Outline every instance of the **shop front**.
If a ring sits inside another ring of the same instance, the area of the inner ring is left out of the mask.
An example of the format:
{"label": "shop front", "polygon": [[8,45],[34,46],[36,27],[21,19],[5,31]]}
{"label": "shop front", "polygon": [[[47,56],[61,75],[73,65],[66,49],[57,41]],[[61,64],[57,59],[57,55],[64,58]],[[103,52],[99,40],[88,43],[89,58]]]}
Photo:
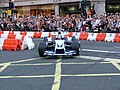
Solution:
{"label": "shop front", "polygon": [[39,12],[39,6],[30,6],[30,14],[33,16],[38,16]]}
{"label": "shop front", "polygon": [[29,16],[30,14],[30,6],[20,6],[16,7],[16,9],[18,13],[17,12],[17,17],[22,17],[24,15],[25,16]]}
{"label": "shop front", "polygon": [[80,14],[79,3],[80,2],[75,2],[77,3],[68,3],[60,4],[60,13],[61,15],[72,14]]}
{"label": "shop front", "polygon": [[68,14],[70,15],[73,14],[78,14],[85,13],[83,12],[91,8],[91,2],[89,1],[84,2],[82,1],[81,3],[79,2],[70,3],[60,4],[60,14],[64,15],[63,14],[65,15]]}
{"label": "shop front", "polygon": [[32,15],[33,16],[44,15],[49,16],[47,15],[52,15],[54,12],[54,5],[37,5],[33,6],[20,6],[16,7],[16,9],[18,12],[17,17],[20,17],[24,15],[24,16],[28,16]]}
{"label": "shop front", "polygon": [[38,5],[36,6],[30,6],[30,14],[34,16],[42,15],[46,15],[47,16],[52,14],[54,10],[54,6],[52,5]]}
{"label": "shop front", "polygon": [[39,12],[40,15],[44,15],[48,16],[53,14],[54,10],[54,5],[41,5],[39,6],[39,10],[40,14]]}
{"label": "shop front", "polygon": [[120,12],[120,0],[106,0],[105,4],[106,2],[106,13],[115,13]]}

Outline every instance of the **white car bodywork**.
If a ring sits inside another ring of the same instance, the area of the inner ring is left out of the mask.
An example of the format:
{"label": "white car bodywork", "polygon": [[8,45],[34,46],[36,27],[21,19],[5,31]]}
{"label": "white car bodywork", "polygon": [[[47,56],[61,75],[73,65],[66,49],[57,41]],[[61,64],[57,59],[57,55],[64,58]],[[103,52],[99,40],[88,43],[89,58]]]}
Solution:
{"label": "white car bodywork", "polygon": [[70,55],[68,56],[73,55],[80,55],[78,54],[80,49],[80,44],[77,40],[76,38],[74,42],[73,39],[73,37],[65,38],[56,38],[58,37],[54,38],[46,37],[43,41],[42,43],[44,44],[42,46],[40,42],[40,44],[38,49],[39,51],[39,55],[42,56],[53,56],[58,55],[56,56],[61,55]]}

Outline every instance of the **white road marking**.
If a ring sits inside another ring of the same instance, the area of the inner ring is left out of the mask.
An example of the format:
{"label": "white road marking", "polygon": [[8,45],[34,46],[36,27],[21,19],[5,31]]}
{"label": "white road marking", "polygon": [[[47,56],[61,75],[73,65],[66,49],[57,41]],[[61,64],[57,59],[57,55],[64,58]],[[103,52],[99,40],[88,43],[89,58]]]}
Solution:
{"label": "white road marking", "polygon": [[120,63],[120,59],[108,58],[97,57],[91,56],[77,56],[74,58],[79,58],[91,60],[98,60],[98,61],[100,60],[105,61],[109,61],[107,62],[112,61],[117,61],[115,62]]}
{"label": "white road marking", "polygon": [[0,68],[0,72],[1,72],[7,68],[11,63],[6,63],[3,65],[4,66]]}
{"label": "white road marking", "polygon": [[111,62],[79,62],[81,63],[77,62],[75,63],[62,63],[60,64],[67,65],[80,65],[93,64],[109,64]]}
{"label": "white road marking", "polygon": [[56,66],[54,80],[54,84],[53,82],[52,89],[50,90],[59,90],[61,81],[61,62],[62,58],[61,60],[62,57],[60,57],[57,61]]}
{"label": "white road marking", "polygon": [[39,59],[42,59],[40,58],[31,58],[29,59],[19,60],[8,62],[6,62],[0,63],[0,66],[2,66],[7,63],[11,63],[11,64],[15,63],[19,63],[23,62],[32,61]]}
{"label": "white road marking", "polygon": [[120,49],[120,47],[116,47],[114,48]]}
{"label": "white road marking", "polygon": [[[112,61],[117,61],[115,62],[120,63],[120,59],[108,58],[97,57],[91,56],[76,56],[73,58],[79,58],[91,60],[98,60],[109,61],[107,62]],[[19,63],[23,62],[32,61],[39,59],[43,59],[41,58],[32,58],[30,59],[20,60],[9,62],[0,63],[0,66],[2,66],[6,64],[7,63],[11,63],[11,65],[23,65],[21,64],[16,64],[14,63]],[[24,64],[27,65],[38,65],[36,64]],[[46,63],[46,65],[51,64],[55,64],[53,63]],[[44,63],[43,65],[45,65]],[[41,63],[41,65],[42,65],[42,64]]]}
{"label": "white road marking", "polygon": [[113,61],[109,61],[120,71],[120,66],[117,62],[112,60]]}
{"label": "white road marking", "polygon": [[98,50],[86,49],[82,49],[82,51],[94,52],[107,53],[116,53],[120,54],[120,52],[114,51],[108,51],[102,50]]}
{"label": "white road marking", "polygon": [[[120,76],[120,73],[105,73],[103,74],[65,74],[67,75],[63,74],[65,75],[60,75],[60,77],[99,77],[112,76]],[[32,76],[0,76],[0,79],[10,79],[15,78],[18,79],[16,78],[20,79],[19,78],[23,79],[28,78],[50,78],[56,76],[54,75],[36,75]],[[58,83],[61,84],[58,82],[54,83],[54,84],[56,87],[52,89],[56,90],[59,90],[60,85],[58,85]],[[57,87],[57,86],[58,86],[59,87]]]}
{"label": "white road marking", "polygon": [[[112,62],[76,62],[72,63],[74,62],[69,63],[65,62],[67,63],[62,63],[60,64],[67,65],[74,65],[74,64],[78,65],[91,64],[108,64]],[[35,64],[11,64],[8,66],[44,66],[55,65],[55,63],[39,63]]]}
{"label": "white road marking", "polygon": [[120,76],[120,73],[107,73],[105,74],[74,74],[76,75],[72,74],[74,75],[70,74],[66,75],[60,75],[63,77],[94,77],[99,76],[97,77],[106,76]]}
{"label": "white road marking", "polygon": [[46,66],[56,64],[54,63],[39,63],[35,64],[12,64],[9,66]]}
{"label": "white road marking", "polygon": [[47,78],[54,77],[54,75],[37,75],[33,76],[0,76],[0,79],[5,79],[18,78]]}

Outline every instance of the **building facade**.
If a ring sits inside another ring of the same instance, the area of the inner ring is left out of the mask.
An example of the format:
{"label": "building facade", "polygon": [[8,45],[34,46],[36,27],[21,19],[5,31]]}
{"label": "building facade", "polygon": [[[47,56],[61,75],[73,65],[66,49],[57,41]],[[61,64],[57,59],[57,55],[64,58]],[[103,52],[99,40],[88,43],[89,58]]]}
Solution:
{"label": "building facade", "polygon": [[106,4],[105,2],[106,6],[105,10],[106,8],[106,12],[111,13],[113,13],[120,12],[120,0],[106,0]]}
{"label": "building facade", "polygon": [[[103,0],[83,0],[84,2],[88,2],[83,4],[82,3],[81,5],[80,0],[14,0],[14,5],[15,9],[19,12],[17,12],[17,16],[28,15],[26,16],[32,15],[36,16],[41,15],[58,15],[73,14],[80,14],[82,10],[82,8],[85,4],[86,8],[88,7],[91,7],[95,9],[96,13],[97,14],[99,15],[105,13],[105,4],[106,6],[105,2],[107,1]],[[9,8],[9,0],[1,0],[0,5],[0,16],[3,17],[8,16],[6,15],[10,14],[12,13],[8,12]]]}

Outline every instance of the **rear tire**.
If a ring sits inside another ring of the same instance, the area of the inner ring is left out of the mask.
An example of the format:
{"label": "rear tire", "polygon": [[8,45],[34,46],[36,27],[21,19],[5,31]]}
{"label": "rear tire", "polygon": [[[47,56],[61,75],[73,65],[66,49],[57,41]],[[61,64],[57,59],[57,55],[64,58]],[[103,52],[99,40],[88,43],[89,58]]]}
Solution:
{"label": "rear tire", "polygon": [[38,50],[38,54],[39,52],[40,57],[44,57],[44,52],[46,48],[46,43],[45,42],[41,42],[39,45]]}

